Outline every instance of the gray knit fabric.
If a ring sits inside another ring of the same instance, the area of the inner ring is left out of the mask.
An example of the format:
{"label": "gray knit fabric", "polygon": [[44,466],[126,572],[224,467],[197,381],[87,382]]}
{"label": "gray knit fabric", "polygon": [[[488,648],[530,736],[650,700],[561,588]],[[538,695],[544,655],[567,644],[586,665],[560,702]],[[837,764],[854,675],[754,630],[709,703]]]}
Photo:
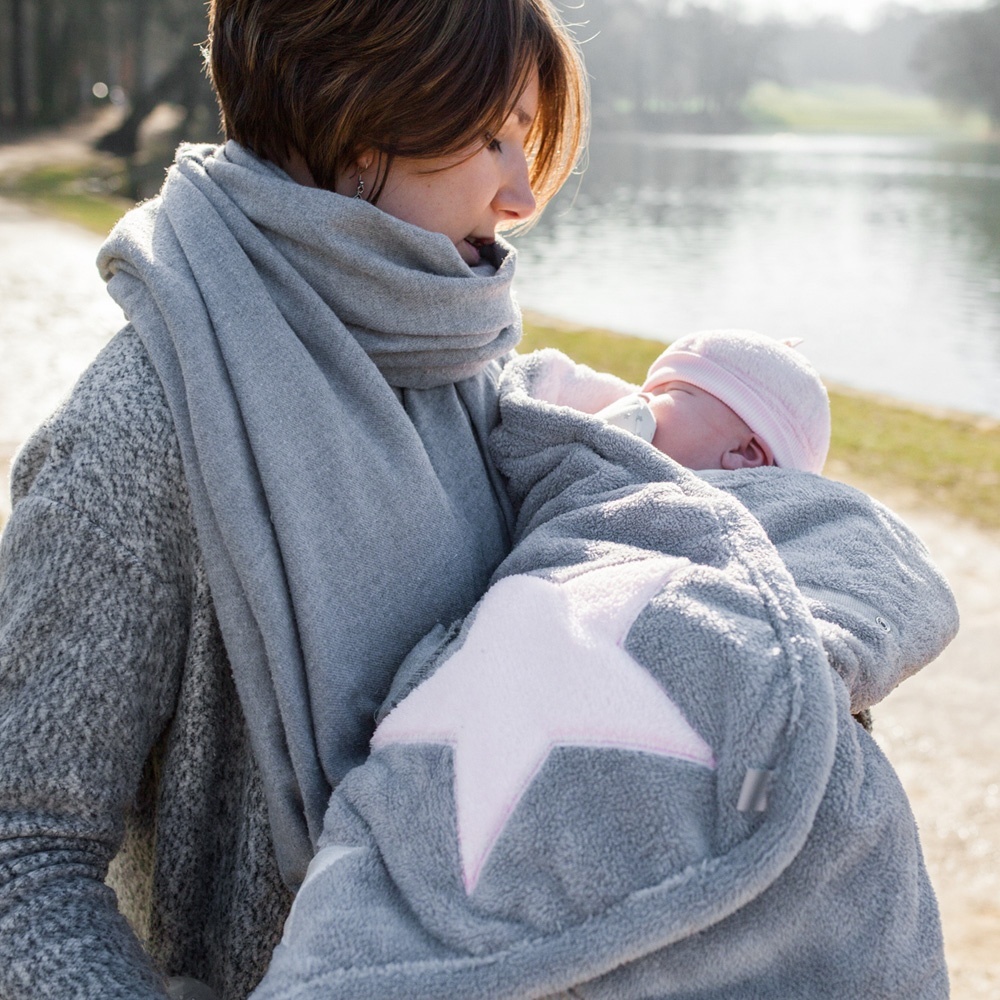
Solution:
{"label": "gray knit fabric", "polygon": [[488,274],[472,273],[446,235],[424,231],[362,201],[296,183],[279,169],[231,141],[223,147],[182,146],[158,197],[122,218],[100,252],[99,265],[111,292],[142,339],[164,388],[178,436],[195,522],[219,619],[264,784],[279,864],[288,885],[298,885],[312,856],[329,793],[350,767],[364,759],[374,713],[401,659],[434,622],[465,614],[510,544],[501,504],[483,457],[491,415],[480,374],[520,338],[520,316],[510,294],[516,254],[503,246]]}
{"label": "gray knit fabric", "polygon": [[[13,511],[0,547],[0,997],[4,1000],[141,1000],[165,997],[160,974],[189,974],[212,984],[223,1000],[242,1000],[263,973],[290,900],[277,869],[260,781],[209,594],[201,552],[196,544],[177,442],[160,385],[136,334],[126,329],[106,348],[65,405],[24,447],[13,469]],[[144,955],[103,880],[121,842],[123,847],[111,866],[118,902],[147,950]]]}

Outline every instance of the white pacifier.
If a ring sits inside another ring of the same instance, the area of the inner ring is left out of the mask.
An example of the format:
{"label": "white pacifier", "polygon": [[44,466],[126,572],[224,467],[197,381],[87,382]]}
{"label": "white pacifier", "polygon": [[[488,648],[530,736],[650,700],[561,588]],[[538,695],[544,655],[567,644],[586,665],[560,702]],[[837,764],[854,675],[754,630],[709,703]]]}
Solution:
{"label": "white pacifier", "polygon": [[634,434],[647,442],[652,442],[656,429],[655,417],[647,401],[642,395],[635,393],[623,397],[594,414],[608,423]]}

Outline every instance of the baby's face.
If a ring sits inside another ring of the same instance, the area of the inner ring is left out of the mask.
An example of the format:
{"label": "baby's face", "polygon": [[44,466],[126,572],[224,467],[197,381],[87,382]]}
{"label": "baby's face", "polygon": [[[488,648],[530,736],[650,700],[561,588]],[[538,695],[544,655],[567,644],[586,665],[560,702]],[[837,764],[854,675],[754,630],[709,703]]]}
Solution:
{"label": "baby's face", "polygon": [[654,391],[645,393],[656,420],[656,429],[652,442],[656,448],[682,465],[693,470],[746,468],[773,464],[773,456],[742,419],[728,406],[716,397],[689,383],[676,381],[666,383]]}

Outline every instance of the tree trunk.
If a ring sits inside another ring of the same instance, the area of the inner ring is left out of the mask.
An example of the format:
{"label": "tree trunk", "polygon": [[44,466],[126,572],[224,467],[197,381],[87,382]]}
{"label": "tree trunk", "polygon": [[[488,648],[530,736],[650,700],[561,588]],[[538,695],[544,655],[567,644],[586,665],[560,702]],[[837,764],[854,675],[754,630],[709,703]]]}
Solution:
{"label": "tree trunk", "polygon": [[28,97],[25,80],[24,45],[24,0],[10,0],[10,52],[11,82],[15,125],[25,126],[29,119]]}
{"label": "tree trunk", "polygon": [[133,48],[134,70],[134,77],[131,96],[146,92],[149,81],[147,34],[147,25],[149,21],[149,0],[130,0],[131,17],[130,33]]}
{"label": "tree trunk", "polygon": [[126,157],[136,154],[138,148],[138,133],[143,121],[160,102],[175,98],[182,93],[185,77],[191,74],[191,63],[195,61],[195,72],[198,68],[192,50],[183,46],[181,53],[161,76],[155,80],[149,88],[132,95],[130,113],[119,126],[99,139],[94,146],[99,150]]}
{"label": "tree trunk", "polygon": [[56,76],[58,72],[54,50],[53,27],[53,12],[51,3],[39,3],[36,7],[35,34],[35,88],[38,101],[37,119],[42,123],[50,124],[56,120]]}

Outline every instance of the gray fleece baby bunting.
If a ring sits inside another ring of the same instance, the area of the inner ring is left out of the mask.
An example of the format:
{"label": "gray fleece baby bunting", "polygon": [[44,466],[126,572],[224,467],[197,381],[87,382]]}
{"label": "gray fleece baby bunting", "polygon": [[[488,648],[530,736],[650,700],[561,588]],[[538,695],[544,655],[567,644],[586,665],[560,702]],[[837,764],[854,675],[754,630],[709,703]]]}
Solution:
{"label": "gray fleece baby bunting", "polygon": [[694,475],[638,439],[589,415],[632,388],[550,351],[511,360],[501,383],[501,422],[490,442],[518,512],[515,546],[466,620],[431,633],[406,659],[380,715],[369,760],[349,773],[332,796],[319,846],[256,1000],[339,998],[383,1000],[521,998],[942,998],[949,994],[938,914],[905,793],[875,741],[851,717],[937,655],[958,630],[954,598],[920,542],[898,518],[850,487],[809,474],[772,469]]}

